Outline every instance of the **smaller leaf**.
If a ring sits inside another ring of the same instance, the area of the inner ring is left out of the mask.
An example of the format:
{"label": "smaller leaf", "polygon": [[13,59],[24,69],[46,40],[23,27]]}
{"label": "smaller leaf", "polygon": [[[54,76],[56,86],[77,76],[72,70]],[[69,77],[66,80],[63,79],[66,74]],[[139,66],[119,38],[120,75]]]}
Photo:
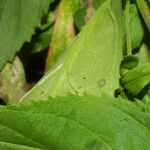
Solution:
{"label": "smaller leaf", "polygon": [[144,27],[142,23],[141,17],[140,16],[136,5],[135,4],[131,4],[133,5],[130,5],[130,20],[131,36],[131,43],[132,49],[134,49],[140,46],[142,40],[144,36]]}
{"label": "smaller leaf", "polygon": [[106,1],[107,0],[80,0],[80,7],[76,12],[74,15],[74,18],[75,24],[80,31],[84,25],[91,19],[95,12],[100,6],[100,5]]}
{"label": "smaller leaf", "polygon": [[29,43],[29,48],[32,53],[37,52],[39,52],[43,50],[48,49],[52,34],[52,28],[53,30],[52,25],[54,24],[55,18],[55,12],[49,12],[48,15],[44,16],[40,25],[37,30],[36,34],[33,37],[31,43]]}
{"label": "smaller leaf", "polygon": [[[143,97],[143,101],[141,102],[143,102],[147,105],[146,106],[150,106],[150,87],[149,85],[149,90],[148,90],[146,95]],[[150,113],[150,108],[148,107],[147,108],[149,111]]]}
{"label": "smaller leaf", "polygon": [[39,27],[41,30],[45,30],[53,25],[56,18],[56,13],[52,11],[51,11],[48,13],[49,14],[44,17],[43,18],[41,23]]}
{"label": "smaller leaf", "polygon": [[121,67],[128,69],[132,69],[136,67],[137,66],[139,61],[137,57],[135,56],[125,56],[123,61],[122,62]]}
{"label": "smaller leaf", "polygon": [[142,64],[150,62],[150,51],[149,47],[145,44],[142,44],[140,50],[138,51],[140,52],[135,55],[139,58],[139,64]]}
{"label": "smaller leaf", "polygon": [[96,9],[105,1],[107,0],[93,0],[93,4]]}
{"label": "smaller leaf", "polygon": [[39,52],[48,48],[49,46],[50,41],[51,39],[52,29],[51,28],[47,30],[46,31],[41,33],[38,37],[34,37],[36,38],[35,41],[36,39],[35,44],[34,42],[32,46],[31,44],[31,49],[29,49],[33,52],[31,53],[38,52]]}
{"label": "smaller leaf", "polygon": [[1,98],[6,100],[10,102],[14,102],[19,101],[19,100],[26,92],[25,88],[24,87],[26,82],[25,73],[23,66],[19,58],[17,57],[16,56],[12,64],[8,63],[6,65],[3,69],[0,75],[1,75],[1,79],[0,80],[1,84],[0,89],[0,96]]}
{"label": "smaller leaf", "polygon": [[150,31],[150,11],[148,2],[145,0],[136,0],[138,7],[144,20],[149,31]]}
{"label": "smaller leaf", "polygon": [[86,5],[84,6],[77,11],[76,12],[74,15],[74,18],[75,24],[79,31],[80,29],[81,31],[82,27],[86,24],[85,23],[84,17],[85,17],[87,13],[86,14],[87,6]]}
{"label": "smaller leaf", "polygon": [[127,89],[134,94],[136,94],[140,92],[150,81],[150,63],[146,63],[142,65],[140,65],[132,70],[127,72],[127,73],[122,76],[121,81],[122,85]]}
{"label": "smaller leaf", "polygon": [[57,9],[56,15],[56,19],[52,35],[52,38],[48,52],[48,54],[46,62],[46,66],[45,71],[47,72],[53,65],[58,59],[60,55],[62,55],[67,47],[74,38],[75,36],[75,31],[73,21],[73,15],[77,8],[78,8],[78,4],[79,0],[61,0]]}

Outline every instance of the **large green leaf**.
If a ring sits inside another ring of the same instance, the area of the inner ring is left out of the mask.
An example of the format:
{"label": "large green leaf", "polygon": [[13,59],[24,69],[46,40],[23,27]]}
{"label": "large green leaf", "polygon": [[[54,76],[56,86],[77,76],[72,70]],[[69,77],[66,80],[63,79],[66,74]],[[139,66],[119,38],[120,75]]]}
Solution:
{"label": "large green leaf", "polygon": [[13,59],[15,53],[19,50],[25,41],[29,41],[31,37],[31,36],[34,32],[34,28],[40,23],[40,19],[43,13],[46,13],[52,0],[4,0],[0,0],[0,48],[0,57],[1,55],[0,62],[0,69],[3,67],[6,62],[12,60],[12,57]]}
{"label": "large green leaf", "polygon": [[100,95],[101,91],[106,91],[110,96],[114,94],[115,89],[119,87],[119,79],[120,77],[119,72],[120,64],[122,57],[122,20],[121,1],[119,0],[116,4],[116,0],[107,0],[97,11],[95,15],[89,22],[86,27],[82,30],[75,40],[67,50],[65,54],[51,70],[43,78],[28,94],[24,96],[22,100],[28,100],[40,98],[44,99],[49,96],[64,95],[69,92],[74,93],[81,95],[85,92],[96,95]]}
{"label": "large green leaf", "polygon": [[136,101],[135,104],[126,100],[120,98],[116,99],[110,97],[103,94],[99,98],[92,96],[86,96],[82,97],[69,95],[64,97],[49,98],[49,100],[32,102],[28,104],[20,104],[20,106],[9,106],[0,109],[0,149],[13,150],[11,149],[19,150],[32,149],[37,148],[41,149],[64,150],[121,150],[146,150],[150,149],[150,115],[148,111],[146,111],[144,103]]}
{"label": "large green leaf", "polygon": [[136,94],[142,90],[150,81],[150,63],[145,63],[141,65],[140,65],[132,70],[127,72],[127,73],[123,75],[125,76],[122,76],[121,81],[123,86],[130,91],[135,94]]}

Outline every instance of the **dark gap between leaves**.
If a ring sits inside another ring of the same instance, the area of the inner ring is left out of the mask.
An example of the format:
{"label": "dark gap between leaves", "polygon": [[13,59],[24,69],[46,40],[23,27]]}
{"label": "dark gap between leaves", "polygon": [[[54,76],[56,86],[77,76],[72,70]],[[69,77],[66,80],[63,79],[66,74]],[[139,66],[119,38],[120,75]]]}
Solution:
{"label": "dark gap between leaves", "polygon": [[7,105],[7,101],[4,100],[0,98],[0,105],[6,106]]}

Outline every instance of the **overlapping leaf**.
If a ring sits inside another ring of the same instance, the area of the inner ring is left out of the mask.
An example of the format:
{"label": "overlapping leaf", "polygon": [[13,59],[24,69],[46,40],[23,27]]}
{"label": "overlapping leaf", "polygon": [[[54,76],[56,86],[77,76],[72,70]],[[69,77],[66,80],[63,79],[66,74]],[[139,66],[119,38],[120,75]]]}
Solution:
{"label": "overlapping leaf", "polygon": [[124,87],[133,93],[136,94],[142,90],[145,86],[146,85],[150,82],[150,63],[146,63],[142,65],[140,65],[132,70],[126,73],[121,79],[121,81]]}
{"label": "overlapping leaf", "polygon": [[33,103],[26,104],[22,104],[19,106],[9,106],[0,109],[0,147],[7,150],[16,149],[20,150],[31,149],[42,149],[65,150],[109,150],[113,149],[116,150],[120,150],[120,148],[124,150],[133,150],[150,149],[150,116],[149,112],[144,109],[143,110],[144,106],[141,107],[138,103],[133,103],[126,100],[120,98],[116,99],[110,97],[103,94],[99,98],[92,96],[84,96],[82,97],[70,95],[63,97],[51,98],[45,101],[37,101]]}
{"label": "overlapping leaf", "polygon": [[25,41],[29,41],[31,37],[31,36],[34,32],[34,28],[40,23],[40,18],[42,17],[43,13],[46,13],[52,0],[4,0],[0,0],[0,49],[0,69],[2,68],[7,61],[11,61],[14,56],[14,55],[21,47]]}

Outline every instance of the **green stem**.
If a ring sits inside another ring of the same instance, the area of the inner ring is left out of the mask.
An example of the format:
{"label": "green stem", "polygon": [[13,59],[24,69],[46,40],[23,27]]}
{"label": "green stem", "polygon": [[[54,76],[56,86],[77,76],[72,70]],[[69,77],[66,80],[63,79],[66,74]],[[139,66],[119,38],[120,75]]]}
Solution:
{"label": "green stem", "polygon": [[147,2],[144,0],[136,0],[138,7],[140,11],[147,26],[149,31],[150,31],[150,12]]}
{"label": "green stem", "polygon": [[125,14],[125,22],[126,36],[127,50],[127,55],[132,55],[131,40],[130,25],[130,16],[129,12],[130,8],[130,0],[128,0],[126,1]]}

